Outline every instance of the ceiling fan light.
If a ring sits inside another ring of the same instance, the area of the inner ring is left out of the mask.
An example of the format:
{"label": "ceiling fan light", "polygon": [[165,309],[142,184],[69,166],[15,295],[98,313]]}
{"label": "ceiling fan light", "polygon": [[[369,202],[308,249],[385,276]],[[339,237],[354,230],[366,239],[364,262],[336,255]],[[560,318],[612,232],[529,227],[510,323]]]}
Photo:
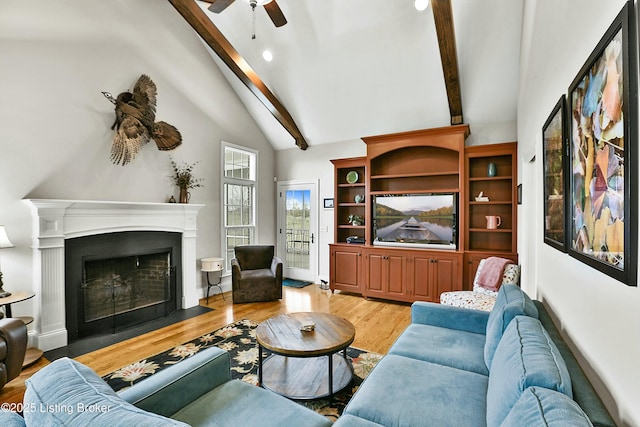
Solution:
{"label": "ceiling fan light", "polygon": [[419,11],[423,11],[428,8],[429,4],[429,0],[414,0],[414,7]]}
{"label": "ceiling fan light", "polygon": [[[257,6],[261,6],[265,4],[269,3],[273,0],[253,0],[255,1]],[[252,0],[244,0],[248,3],[251,4]]]}

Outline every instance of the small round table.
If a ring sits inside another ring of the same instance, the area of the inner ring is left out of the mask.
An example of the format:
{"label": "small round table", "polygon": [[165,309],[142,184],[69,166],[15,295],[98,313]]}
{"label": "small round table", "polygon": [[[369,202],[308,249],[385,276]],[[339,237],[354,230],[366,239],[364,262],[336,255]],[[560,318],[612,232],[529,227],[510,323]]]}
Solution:
{"label": "small round table", "polygon": [[[347,320],[332,314],[315,312],[301,312],[278,315],[263,322],[256,328],[256,338],[259,348],[259,384],[281,395],[298,400],[307,400],[330,396],[346,387],[351,381],[353,374],[353,368],[346,355],[346,349],[355,339],[355,327]],[[262,348],[269,350],[274,353],[263,362]],[[309,331],[302,330],[304,325],[315,325],[314,329]]]}
{"label": "small round table", "polygon": [[[0,298],[0,307],[4,307],[6,317],[10,318],[13,317],[12,312],[11,304],[21,302],[33,298],[36,293],[19,291],[20,292],[13,292],[9,297]],[[23,368],[30,366],[41,358],[44,352],[38,348],[30,347],[26,350],[25,359],[23,363]],[[16,318],[22,321],[26,325],[34,321],[33,317],[29,316],[18,316]]]}

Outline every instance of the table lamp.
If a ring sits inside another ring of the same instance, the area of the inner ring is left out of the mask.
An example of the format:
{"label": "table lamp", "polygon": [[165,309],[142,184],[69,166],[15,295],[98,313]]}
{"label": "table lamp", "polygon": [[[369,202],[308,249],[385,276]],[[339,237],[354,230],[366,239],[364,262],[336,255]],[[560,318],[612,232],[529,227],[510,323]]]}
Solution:
{"label": "table lamp", "polygon": [[[15,247],[9,239],[6,233],[4,225],[0,225],[0,249],[9,248]],[[0,298],[10,297],[11,293],[3,290],[3,285],[1,268],[0,271]]]}

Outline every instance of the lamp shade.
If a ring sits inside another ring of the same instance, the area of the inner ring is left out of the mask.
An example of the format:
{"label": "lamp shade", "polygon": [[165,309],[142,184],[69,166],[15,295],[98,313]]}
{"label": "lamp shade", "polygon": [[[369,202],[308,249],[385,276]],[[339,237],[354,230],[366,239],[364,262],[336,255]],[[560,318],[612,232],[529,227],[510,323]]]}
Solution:
{"label": "lamp shade", "polygon": [[0,249],[5,248],[11,248],[16,246],[9,240],[9,239],[6,232],[5,227],[6,226],[0,225]]}
{"label": "lamp shade", "polygon": [[201,269],[203,270],[201,271],[218,271],[223,270],[223,265],[224,261],[223,258],[203,258],[202,260],[201,258],[202,265]]}

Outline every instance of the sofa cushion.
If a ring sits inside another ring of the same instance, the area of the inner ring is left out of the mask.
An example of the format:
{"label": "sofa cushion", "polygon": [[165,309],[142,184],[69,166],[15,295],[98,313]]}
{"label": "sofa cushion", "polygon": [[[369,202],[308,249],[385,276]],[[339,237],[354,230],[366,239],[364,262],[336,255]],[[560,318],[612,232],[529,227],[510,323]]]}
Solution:
{"label": "sofa cushion", "polygon": [[512,284],[507,284],[500,287],[494,307],[490,313],[487,323],[485,348],[484,349],[484,357],[487,368],[491,371],[491,366],[495,351],[501,339],[504,332],[513,318],[520,315],[524,315],[536,318],[538,317],[537,309],[532,301],[519,287]]}
{"label": "sofa cushion", "polygon": [[217,426],[224,427],[251,426],[272,427],[287,426],[316,427],[328,427],[332,425],[329,419],[315,412],[274,393],[239,380],[232,380],[223,384],[191,403],[172,415],[172,418],[183,421],[193,426]]}
{"label": "sofa cushion", "polygon": [[333,425],[335,427],[385,427],[380,424],[358,417],[348,414],[342,414],[338,419]]}
{"label": "sofa cushion", "polygon": [[487,403],[487,425],[500,425],[522,393],[530,386],[538,386],[558,391],[572,398],[572,390],[570,377],[566,365],[557,348],[543,327],[539,320],[525,316],[517,316],[509,324],[496,350],[490,372],[486,399]]}
{"label": "sofa cushion", "polygon": [[11,412],[6,410],[0,409],[0,426],[5,427],[26,427],[24,418],[15,412]]}
{"label": "sofa cushion", "polygon": [[58,425],[83,427],[88,426],[113,426],[119,424],[140,427],[171,426],[186,426],[182,422],[176,421],[142,410],[123,400],[91,369],[74,360],[65,357],[57,360],[43,368],[26,381],[27,387],[24,398],[24,408],[36,408],[35,411],[24,411],[25,420],[28,425],[41,426],[49,426]]}
{"label": "sofa cushion", "polygon": [[390,349],[388,354],[394,354],[457,368],[485,375],[489,373],[484,361],[484,355],[485,335],[481,334],[445,328],[431,325],[411,324],[406,329],[398,338]]}
{"label": "sofa cushion", "polygon": [[592,423],[577,403],[563,393],[539,387],[528,387],[524,392],[510,411],[501,426],[502,427],[539,426],[560,427],[568,426],[577,427],[592,427]]}
{"label": "sofa cushion", "polygon": [[384,426],[421,426],[425,425],[442,426],[448,425],[469,427],[486,425],[486,391],[489,377],[475,373],[396,355],[386,355],[368,376],[345,408],[344,413],[365,419]]}

